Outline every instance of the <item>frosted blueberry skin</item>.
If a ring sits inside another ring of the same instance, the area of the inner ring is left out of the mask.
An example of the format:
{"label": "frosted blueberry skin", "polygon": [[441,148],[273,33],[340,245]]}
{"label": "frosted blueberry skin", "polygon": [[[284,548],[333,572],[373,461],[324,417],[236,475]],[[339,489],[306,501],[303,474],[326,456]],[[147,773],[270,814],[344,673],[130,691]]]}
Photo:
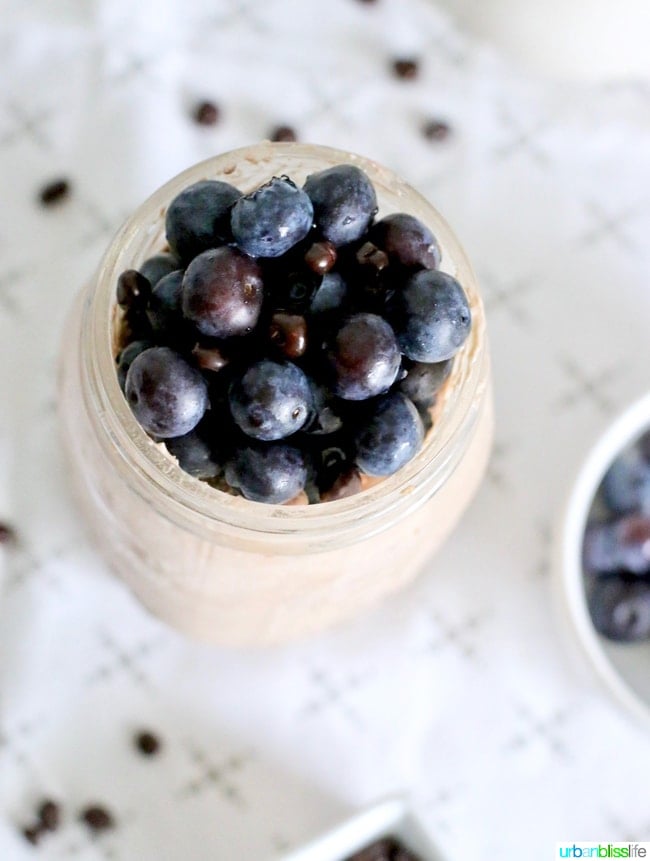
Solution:
{"label": "frosted blueberry skin", "polygon": [[164,252],[150,257],[139,267],[139,271],[150,283],[154,289],[161,279],[172,272],[182,268],[181,260],[174,254]]}
{"label": "frosted blueberry skin", "polygon": [[118,380],[122,392],[125,392],[126,379],[130,366],[137,356],[145,350],[155,346],[154,342],[147,340],[137,340],[133,341],[120,352],[116,359]]}
{"label": "frosted blueberry skin", "polygon": [[185,317],[192,322],[202,335],[215,338],[226,338],[247,334],[252,331],[258,320],[264,298],[261,269],[255,261],[234,248],[222,247],[201,253],[190,263],[185,273],[182,290],[182,310]]}
{"label": "frosted blueberry skin", "polygon": [[290,180],[285,177],[274,177],[267,183],[250,194],[243,196],[234,204],[231,214],[231,228],[234,241],[240,249],[250,256],[265,258],[275,258],[284,254],[307,236],[313,226],[313,208],[309,197]]}
{"label": "frosted blueberry skin", "polygon": [[182,191],[170,204],[167,210],[165,223],[167,240],[172,250],[186,263],[199,254],[209,249],[216,247],[230,240],[230,211],[233,205],[241,197],[241,192],[233,186],[225,182],[213,180],[203,180],[192,185]]}
{"label": "frosted blueberry skin", "polygon": [[238,488],[245,498],[252,501],[274,504],[282,504],[296,497],[303,489],[307,480],[307,468],[305,456],[299,448],[283,443],[255,443],[251,441],[249,445],[238,448],[230,461],[226,466],[225,475],[227,481],[233,488]]}
{"label": "frosted blueberry skin", "polygon": [[633,578],[617,575],[594,578],[588,593],[588,604],[592,620],[597,631],[608,639],[618,642],[638,642],[650,639],[650,581],[646,579]]}
{"label": "frosted blueberry skin", "polygon": [[463,345],[471,330],[471,311],[465,294],[461,286],[451,275],[438,271],[423,270],[411,275],[406,281],[402,289],[395,290],[388,304],[389,317],[397,336],[402,352],[413,361],[429,363],[441,362],[453,357]]}
{"label": "frosted blueberry skin", "polygon": [[367,475],[382,477],[392,475],[413,458],[422,445],[424,434],[422,421],[414,404],[402,394],[391,393],[375,400],[370,412],[355,434],[356,450],[356,463]]}
{"label": "frosted blueberry skin", "polygon": [[340,327],[336,333],[327,352],[327,356],[333,379],[333,391],[340,398],[355,401],[368,399],[387,391],[394,382],[400,369],[401,357],[396,337],[390,325],[378,315],[367,313],[358,313],[348,318]]}
{"label": "frosted blueberry skin", "polygon": [[426,363],[416,362],[408,364],[404,378],[399,383],[396,389],[411,399],[418,408],[428,409],[433,406],[438,393],[451,372],[453,365],[453,359],[436,363]]}
{"label": "frosted blueberry skin", "polygon": [[377,200],[374,187],[365,173],[355,165],[341,164],[308,176],[303,188],[313,203],[314,220],[318,234],[336,246],[344,245],[360,239],[366,231],[377,211]]}
{"label": "frosted blueberry skin", "polygon": [[207,385],[200,372],[187,363],[179,354],[167,347],[153,347],[142,352],[133,360],[126,377],[125,392],[126,398],[137,420],[146,432],[159,439],[181,436],[193,430],[200,421],[209,405]]}
{"label": "frosted blueberry skin", "polygon": [[616,514],[622,514],[636,510],[641,510],[650,513],[650,464],[639,447],[635,447],[621,454],[609,468],[603,479],[602,486],[603,499],[612,512]]}
{"label": "frosted blueberry skin", "polygon": [[264,359],[251,365],[231,383],[229,391],[229,403],[232,417],[243,432],[254,439],[269,441],[282,439],[298,431],[307,421],[312,410],[313,398],[309,382],[303,371],[291,362]]}
{"label": "frosted blueberry skin", "polygon": [[394,213],[383,218],[372,227],[369,234],[371,241],[388,254],[390,259],[406,267],[411,268],[438,269],[441,259],[441,252],[440,247],[432,232],[420,220],[413,216],[405,213]]}
{"label": "frosted blueberry skin", "polygon": [[165,443],[167,450],[176,458],[181,469],[193,477],[204,480],[217,477],[221,471],[221,467],[207,438],[207,433],[201,432],[202,422],[198,427],[183,436],[167,439]]}
{"label": "frosted blueberry skin", "polygon": [[186,322],[183,318],[181,303],[182,293],[182,285],[184,274],[183,270],[176,270],[162,277],[153,289],[146,312],[155,337],[166,339],[176,337],[185,327]]}

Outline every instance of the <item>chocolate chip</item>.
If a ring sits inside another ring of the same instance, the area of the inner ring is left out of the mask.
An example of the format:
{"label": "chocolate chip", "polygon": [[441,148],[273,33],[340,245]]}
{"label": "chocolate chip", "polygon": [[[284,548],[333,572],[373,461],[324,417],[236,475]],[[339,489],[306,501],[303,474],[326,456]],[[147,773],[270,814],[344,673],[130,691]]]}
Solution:
{"label": "chocolate chip", "polygon": [[306,253],[304,259],[306,264],[314,273],[325,275],[334,265],[337,258],[337,254],[335,246],[330,241],[321,241],[313,243]]}
{"label": "chocolate chip", "polygon": [[360,471],[355,467],[353,467],[339,475],[329,489],[320,492],[320,500],[323,502],[335,501],[355,494],[361,491],[362,487]]}
{"label": "chocolate chip", "polygon": [[5,523],[0,522],[0,545],[4,545],[15,544],[17,540],[17,536],[14,528],[9,525]]}
{"label": "chocolate chip", "polygon": [[369,5],[373,3],[377,2],[377,0],[360,0],[358,1],[364,4]]}
{"label": "chocolate chip", "polygon": [[136,306],[143,307],[146,305],[151,293],[151,284],[143,275],[136,270],[130,269],[121,273],[118,279],[116,294],[117,301],[120,306],[124,308],[131,308]]}
{"label": "chocolate chip", "polygon": [[161,743],[158,737],[150,731],[142,731],[135,736],[135,744],[140,753],[148,757],[156,755],[161,750]]}
{"label": "chocolate chip", "polygon": [[296,131],[292,127],[285,125],[280,125],[271,130],[270,139],[273,142],[296,142],[298,138]]}
{"label": "chocolate chip", "polygon": [[199,367],[205,370],[217,372],[228,364],[228,360],[217,347],[208,347],[197,343],[192,350],[192,355],[194,356]]}
{"label": "chocolate chip", "polygon": [[39,192],[39,199],[42,205],[47,206],[51,206],[61,202],[68,197],[70,190],[70,183],[65,179],[61,178],[53,181],[45,185]]}
{"label": "chocolate chip", "polygon": [[198,103],[194,108],[193,117],[198,124],[208,126],[213,126],[220,120],[220,111],[218,107],[215,103],[206,100]]}
{"label": "chocolate chip", "polygon": [[356,257],[359,264],[370,267],[379,272],[388,266],[389,259],[386,253],[370,242],[365,242],[357,252]]}
{"label": "chocolate chip", "polygon": [[451,134],[451,127],[445,122],[441,120],[429,120],[422,128],[422,132],[425,138],[430,141],[441,142],[447,140]]}
{"label": "chocolate chip", "polygon": [[105,808],[99,805],[90,805],[81,812],[80,818],[93,832],[101,832],[112,828],[115,824],[114,819],[110,812]]}
{"label": "chocolate chip", "polygon": [[418,61],[412,58],[398,58],[393,61],[392,68],[394,75],[398,78],[405,80],[411,80],[416,78],[419,72],[419,65]]}
{"label": "chocolate chip", "polygon": [[299,315],[277,312],[272,315],[269,331],[270,340],[289,358],[296,358],[304,354],[307,346],[307,328],[305,318]]}
{"label": "chocolate chip", "polygon": [[40,806],[38,810],[38,816],[41,826],[48,831],[56,831],[60,825],[61,817],[61,809],[58,803],[51,800],[45,800]]}
{"label": "chocolate chip", "polygon": [[25,839],[32,845],[37,845],[44,834],[44,828],[40,825],[35,825],[22,829],[22,833]]}
{"label": "chocolate chip", "polygon": [[394,839],[389,837],[380,839],[349,857],[345,861],[421,861],[421,859]]}

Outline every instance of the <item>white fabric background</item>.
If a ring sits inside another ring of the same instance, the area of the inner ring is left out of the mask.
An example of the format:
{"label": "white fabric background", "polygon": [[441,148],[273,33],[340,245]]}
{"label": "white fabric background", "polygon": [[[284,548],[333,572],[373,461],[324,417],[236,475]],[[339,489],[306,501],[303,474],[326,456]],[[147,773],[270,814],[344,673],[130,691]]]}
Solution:
{"label": "white fabric background", "polygon": [[[577,89],[534,82],[459,35],[428,0],[296,2],[232,0],[172,2],[5,0],[0,28],[0,517],[16,525],[21,546],[3,553],[0,616],[0,859],[270,860],[367,802],[393,791],[410,792],[415,811],[449,858],[545,861],[559,839],[650,839],[650,741],[573,667],[558,630],[550,589],[550,535],[570,478],[586,447],[617,411],[648,388],[650,360],[650,86],[636,83]],[[302,139],[348,148],[381,160],[423,190],[450,220],[473,258],[485,293],[494,361],[498,428],[489,476],[455,536],[421,579],[401,596],[363,619],[307,643],[260,653],[232,653],[189,644],[144,614],[93,553],[67,491],[55,421],[57,353],[65,311],[125,214],[171,175],[207,155],[260,139],[277,123],[295,124]],[[34,852],[17,832],[44,793],[62,800],[67,824]],[[115,832],[92,841],[74,817],[91,799],[106,803],[120,821]],[[131,731],[144,723],[165,738],[164,754],[151,762],[130,751]],[[66,204],[46,212],[35,203],[41,184],[64,173],[75,190]],[[214,97],[224,112],[219,126],[201,129],[188,119],[189,106],[200,96]],[[398,82],[386,71],[393,55],[421,56],[421,76],[414,82]],[[430,116],[449,119],[455,135],[443,145],[423,140],[419,125]]]}

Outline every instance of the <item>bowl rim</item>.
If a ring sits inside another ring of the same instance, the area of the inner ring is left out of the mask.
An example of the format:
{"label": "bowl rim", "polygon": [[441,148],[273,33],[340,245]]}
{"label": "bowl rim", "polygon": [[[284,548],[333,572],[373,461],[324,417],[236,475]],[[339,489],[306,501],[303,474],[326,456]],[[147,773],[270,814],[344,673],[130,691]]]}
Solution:
{"label": "bowl rim", "polygon": [[619,453],[645,430],[650,429],[650,392],[632,403],[609,424],[589,449],[573,480],[567,501],[561,513],[559,528],[556,532],[555,564],[557,595],[563,610],[563,614],[582,653],[601,683],[620,704],[650,731],[650,704],[646,703],[629,683],[625,681],[606,652],[601,638],[592,623],[586,600],[583,580],[582,541],[590,507],[607,468]]}
{"label": "bowl rim", "polygon": [[372,842],[390,834],[403,840],[407,844],[412,841],[416,844],[414,851],[419,853],[423,861],[445,861],[440,851],[432,842],[422,825],[412,812],[411,806],[406,795],[394,794],[383,798],[365,807],[313,839],[282,856],[282,861],[338,861],[363,848]]}

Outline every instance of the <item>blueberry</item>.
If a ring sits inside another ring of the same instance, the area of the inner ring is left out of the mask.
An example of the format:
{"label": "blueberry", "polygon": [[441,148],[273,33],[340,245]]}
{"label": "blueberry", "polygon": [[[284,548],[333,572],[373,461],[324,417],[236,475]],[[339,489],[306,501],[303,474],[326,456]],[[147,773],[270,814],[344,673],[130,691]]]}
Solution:
{"label": "blueberry", "polygon": [[149,340],[138,340],[132,342],[121,351],[117,357],[117,373],[119,385],[123,392],[125,391],[126,379],[128,371],[132,363],[139,354],[155,345]]}
{"label": "blueberry", "polygon": [[416,362],[411,364],[407,369],[406,376],[399,382],[397,389],[413,401],[416,406],[428,409],[434,404],[436,396],[449,375],[454,361],[450,359],[436,363],[428,363]]}
{"label": "blueberry", "polygon": [[395,380],[399,370],[401,357],[398,344],[393,331],[387,322],[377,315],[365,313],[359,313],[348,318],[338,330],[326,355],[334,376],[334,393],[340,397],[349,400],[363,400],[385,392]]}
{"label": "blueberry", "polygon": [[282,439],[299,430],[308,419],[312,406],[312,394],[308,379],[300,368],[289,362],[278,362],[264,359],[249,366],[242,376],[234,380],[230,387],[229,402],[232,415],[238,426],[249,436],[265,441]]}
{"label": "blueberry", "polygon": [[303,490],[307,477],[307,472],[305,456],[298,448],[282,443],[261,444],[252,443],[244,447],[239,448],[230,462],[226,466],[226,480],[232,487],[239,488],[244,497],[252,501],[276,504],[280,504],[291,500]]}
{"label": "blueberry", "polygon": [[313,208],[308,196],[286,177],[275,177],[252,193],[241,197],[233,207],[231,215],[231,227],[233,236],[238,247],[251,256],[267,258],[274,258],[282,255],[307,236],[313,224]]}
{"label": "blueberry", "polygon": [[404,213],[396,213],[384,217],[373,226],[369,234],[372,241],[387,253],[390,259],[395,261],[406,267],[412,268],[437,269],[441,259],[441,252],[437,241],[429,229],[418,219],[411,215]]}
{"label": "blueberry", "polygon": [[605,475],[602,482],[602,495],[607,506],[615,513],[624,513],[636,510],[644,510],[650,512],[650,464],[644,457],[640,449],[635,447],[621,454],[612,464]]}
{"label": "blueberry", "polygon": [[583,545],[583,558],[585,569],[589,572],[609,572],[621,569],[631,573],[641,575],[650,573],[650,519],[639,515],[629,515],[614,521],[592,524],[586,529]]}
{"label": "blueberry", "polygon": [[220,474],[221,468],[215,457],[211,446],[201,422],[197,428],[182,436],[166,439],[165,444],[168,450],[178,461],[180,468],[192,476],[203,480],[213,478]]}
{"label": "blueberry", "polygon": [[597,631],[609,639],[619,642],[637,642],[650,639],[650,581],[628,578],[615,575],[598,578],[592,583],[588,593],[588,603],[593,623]]}
{"label": "blueberry", "polygon": [[318,233],[325,239],[337,246],[356,241],[364,234],[377,211],[377,201],[374,187],[364,172],[354,165],[342,164],[309,176],[305,182],[304,189],[313,203],[314,219]]}
{"label": "blueberry", "polygon": [[168,243],[174,252],[186,263],[199,254],[230,240],[229,224],[230,212],[233,205],[241,196],[241,192],[233,186],[225,182],[212,180],[202,180],[186,188],[170,203],[166,215],[166,231]]}
{"label": "blueberry", "polygon": [[312,409],[306,425],[302,429],[305,433],[316,435],[328,435],[339,431],[343,425],[343,411],[341,402],[331,395],[328,389],[312,380],[311,384],[312,394]]}
{"label": "blueberry", "polygon": [[336,272],[328,272],[323,278],[312,297],[309,311],[313,314],[328,314],[344,307],[348,297],[348,288],[346,283],[340,274]]}
{"label": "blueberry", "polygon": [[172,272],[182,268],[180,259],[176,255],[169,253],[160,253],[149,258],[139,267],[139,271],[150,283],[154,288],[161,279]]}
{"label": "blueberry", "polygon": [[123,271],[118,278],[116,294],[117,303],[124,309],[145,309],[151,293],[151,285],[147,278],[137,271],[132,269]]}
{"label": "blueberry", "polygon": [[222,247],[199,254],[188,266],[183,280],[182,297],[182,312],[204,336],[219,338],[244,335],[250,332],[257,322],[263,302],[263,287],[260,268],[255,261],[233,248]]}
{"label": "blueberry", "polygon": [[192,367],[177,353],[167,347],[154,347],[146,350],[136,357],[127,373],[125,392],[127,400],[137,420],[146,432],[160,439],[181,436],[193,430],[203,416],[208,406],[207,385],[199,371]]}
{"label": "blueberry", "polygon": [[147,313],[154,334],[160,338],[169,338],[179,334],[185,323],[183,316],[181,304],[182,292],[182,285],[184,274],[183,270],[177,270],[166,275],[161,278],[154,289],[150,298]]}
{"label": "blueberry", "polygon": [[409,461],[421,447],[424,435],[422,422],[417,410],[411,401],[400,393],[391,393],[379,399],[373,404],[369,415],[359,428],[356,435],[356,461],[361,470],[370,475],[377,476],[385,476],[392,475]]}
{"label": "blueberry", "polygon": [[390,316],[403,353],[414,361],[430,363],[443,361],[454,356],[468,336],[471,325],[471,313],[467,299],[461,286],[451,275],[437,271],[420,271],[409,277],[401,290],[396,290],[389,303]]}

